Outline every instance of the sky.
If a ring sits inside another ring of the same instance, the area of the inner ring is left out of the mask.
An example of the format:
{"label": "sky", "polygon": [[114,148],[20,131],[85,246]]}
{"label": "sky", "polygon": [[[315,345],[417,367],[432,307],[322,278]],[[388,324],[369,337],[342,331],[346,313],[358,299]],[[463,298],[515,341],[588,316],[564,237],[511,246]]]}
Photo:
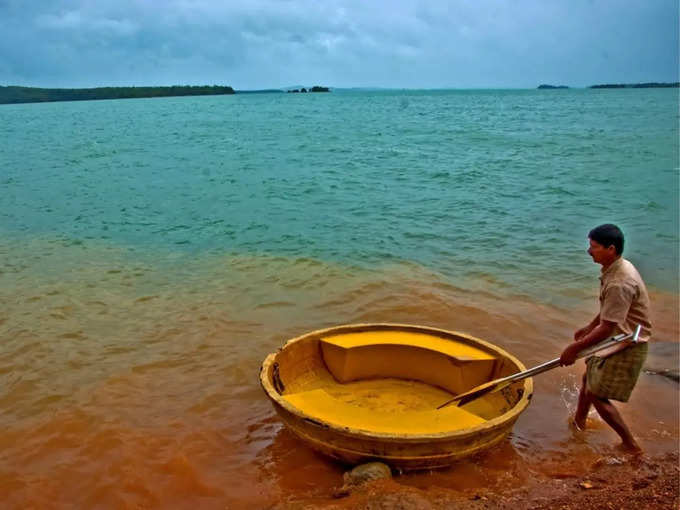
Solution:
{"label": "sky", "polygon": [[0,0],[0,84],[45,87],[145,86],[164,85],[230,85],[238,90],[304,86],[417,88],[533,88],[543,83],[580,87],[601,83],[674,82],[678,79],[679,27],[678,0],[431,0],[427,1],[371,0]]}

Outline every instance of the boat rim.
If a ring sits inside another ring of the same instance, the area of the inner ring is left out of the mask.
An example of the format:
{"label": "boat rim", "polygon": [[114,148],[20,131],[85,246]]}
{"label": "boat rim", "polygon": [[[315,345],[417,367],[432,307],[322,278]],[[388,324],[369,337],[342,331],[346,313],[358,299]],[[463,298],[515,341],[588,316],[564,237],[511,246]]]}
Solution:
{"label": "boat rim", "polygon": [[363,429],[335,425],[317,417],[306,413],[288,402],[274,387],[267,377],[270,367],[275,361],[276,356],[291,344],[313,337],[319,337],[332,332],[338,334],[351,332],[355,330],[364,328],[409,330],[415,332],[434,333],[441,338],[459,337],[502,355],[515,364],[519,372],[527,369],[521,361],[503,349],[491,343],[465,333],[426,326],[396,323],[357,323],[330,327],[312,331],[289,340],[275,352],[269,354],[262,363],[260,374],[260,382],[265,392],[273,402],[298,418],[330,430],[340,435],[353,436],[383,440],[394,440],[402,442],[406,441],[416,443],[425,441],[440,440],[460,439],[493,429],[514,420],[523,412],[530,402],[533,391],[533,378],[524,379],[523,393],[518,402],[502,415],[475,426],[464,429],[430,434],[414,434],[384,433]]}

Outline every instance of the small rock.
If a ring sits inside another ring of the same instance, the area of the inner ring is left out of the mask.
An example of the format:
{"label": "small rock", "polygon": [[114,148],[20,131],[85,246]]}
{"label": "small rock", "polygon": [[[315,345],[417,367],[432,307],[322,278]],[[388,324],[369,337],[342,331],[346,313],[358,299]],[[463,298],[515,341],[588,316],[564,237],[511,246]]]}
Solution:
{"label": "small rock", "polygon": [[589,489],[593,488],[593,484],[587,481],[584,481],[579,483],[579,486],[584,489]]}
{"label": "small rock", "polygon": [[392,477],[391,469],[386,464],[379,462],[372,462],[363,464],[357,466],[343,475],[344,485],[334,492],[334,497],[341,497],[349,495],[353,490],[366,483],[381,479],[388,479]]}
{"label": "small rock", "polygon": [[639,480],[634,482],[633,481],[632,488],[635,490],[639,490],[649,486],[650,482],[651,481],[645,480]]}
{"label": "small rock", "polygon": [[604,465],[608,465],[610,466],[617,465],[621,465],[625,463],[626,460],[616,457],[605,456],[607,457],[601,457],[594,462],[593,467],[600,467]]}

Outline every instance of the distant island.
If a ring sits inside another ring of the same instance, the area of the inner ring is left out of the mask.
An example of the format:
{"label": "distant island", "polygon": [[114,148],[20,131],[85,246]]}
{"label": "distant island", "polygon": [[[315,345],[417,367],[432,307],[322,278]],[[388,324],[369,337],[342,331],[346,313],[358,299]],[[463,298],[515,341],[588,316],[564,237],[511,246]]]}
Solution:
{"label": "distant island", "polygon": [[259,89],[257,90],[235,90],[236,95],[237,94],[263,94],[280,93],[284,93],[284,90],[278,89]]}
{"label": "distant island", "polygon": [[651,82],[649,83],[625,84],[605,84],[593,85],[588,88],[597,89],[607,89],[630,88],[676,88],[680,87],[680,82],[668,83],[661,83]]}
{"label": "distant island", "polygon": [[[676,88],[680,87],[680,82],[670,83],[663,83],[651,82],[649,83],[623,84],[604,84],[592,85],[586,88],[597,89],[609,89],[632,88]],[[570,87],[563,85],[558,85],[542,84],[537,87],[539,89],[569,89]]]}
{"label": "distant island", "polygon": [[227,86],[176,86],[154,87],[109,87],[74,89],[55,89],[12,86],[0,86],[0,104],[9,104],[43,102],[93,100],[162,97],[210,95],[228,95],[235,94],[234,88]]}
{"label": "distant island", "polygon": [[235,91],[231,86],[173,86],[151,87],[107,87],[72,89],[40,88],[17,86],[0,86],[0,104],[11,104],[45,102],[139,98],[214,95],[250,94],[325,92],[331,92],[328,87],[317,86],[285,90],[279,89],[239,90]]}
{"label": "distant island", "polygon": [[305,89],[304,87],[300,89],[293,89],[286,91],[289,93],[297,93],[318,92],[330,92],[330,89],[328,87],[314,86],[309,89]]}

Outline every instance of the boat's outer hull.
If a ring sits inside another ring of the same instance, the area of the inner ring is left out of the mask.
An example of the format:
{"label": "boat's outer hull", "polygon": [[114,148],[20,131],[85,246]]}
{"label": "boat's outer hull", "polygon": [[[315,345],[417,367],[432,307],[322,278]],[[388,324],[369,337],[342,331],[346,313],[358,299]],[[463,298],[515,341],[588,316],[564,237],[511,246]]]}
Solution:
{"label": "boat's outer hull", "polygon": [[[375,434],[346,427],[333,426],[303,413],[285,401],[274,387],[272,375],[277,352],[266,357],[262,366],[260,377],[263,388],[272,401],[276,411],[290,431],[312,448],[339,461],[352,465],[375,460],[386,462],[394,468],[406,470],[431,469],[449,466],[457,460],[487,449],[497,444],[507,437],[518,417],[528,404],[533,390],[531,378],[517,383],[521,395],[513,407],[504,414],[475,427],[447,434],[436,434],[419,436],[392,434]],[[423,327],[392,324],[361,324],[316,331],[289,341],[284,348],[293,342],[301,341],[310,336],[320,336],[336,330],[348,331],[354,328],[379,327],[411,328],[415,331],[450,335],[472,341],[496,351],[514,362],[519,370],[524,370],[524,366],[512,356],[492,344],[458,333]]]}
{"label": "boat's outer hull", "polygon": [[312,448],[323,454],[350,465],[354,465],[377,460],[384,462],[395,468],[406,470],[435,469],[449,466],[457,460],[487,449],[504,440],[511,431],[516,418],[490,430],[484,431],[474,431],[469,434],[437,439],[427,438],[416,441],[396,437],[392,439],[381,438],[377,439],[358,433],[350,431],[344,434],[336,429],[331,429],[309,418],[303,419],[274,402],[276,411],[290,431]]}

